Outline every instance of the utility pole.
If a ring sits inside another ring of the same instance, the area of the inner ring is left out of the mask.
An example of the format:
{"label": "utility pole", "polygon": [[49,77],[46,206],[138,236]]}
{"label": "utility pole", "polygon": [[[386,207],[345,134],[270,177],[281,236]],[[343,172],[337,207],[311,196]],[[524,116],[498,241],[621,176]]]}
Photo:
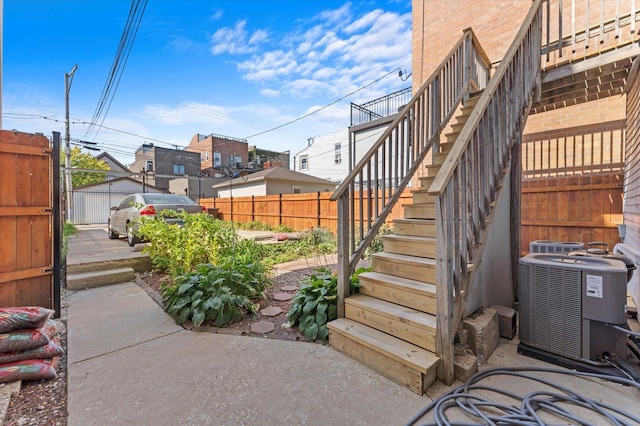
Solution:
{"label": "utility pole", "polygon": [[65,73],[65,134],[65,181],[66,215],[66,220],[71,222],[73,220],[72,207],[72,187],[71,164],[70,130],[69,115],[69,93],[74,74],[77,69],[77,65],[74,66],[69,73]]}

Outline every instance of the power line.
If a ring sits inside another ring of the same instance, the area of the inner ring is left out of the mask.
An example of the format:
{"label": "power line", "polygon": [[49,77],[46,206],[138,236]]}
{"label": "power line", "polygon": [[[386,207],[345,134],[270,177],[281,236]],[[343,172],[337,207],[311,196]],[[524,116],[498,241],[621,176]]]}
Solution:
{"label": "power line", "polygon": [[108,77],[103,88],[103,90],[89,127],[83,137],[87,137],[95,128],[99,120],[101,125],[96,127],[100,129],[105,120],[118,88],[123,73],[136,37],[148,0],[143,0],[142,7],[139,0],[132,0],[128,18]]}
{"label": "power line", "polygon": [[395,69],[375,80],[336,100],[313,111],[290,121],[267,130],[246,137],[243,139],[248,139],[267,133],[274,131],[299,121],[310,116],[315,114],[331,106],[378,82],[392,74],[394,74],[401,68],[395,68]]}

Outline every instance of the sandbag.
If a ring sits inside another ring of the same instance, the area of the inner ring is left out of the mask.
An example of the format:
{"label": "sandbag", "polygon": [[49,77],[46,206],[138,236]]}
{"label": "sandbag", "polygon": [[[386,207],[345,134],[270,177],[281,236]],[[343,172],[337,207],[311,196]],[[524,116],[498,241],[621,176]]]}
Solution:
{"label": "sandbag", "polygon": [[24,360],[6,364],[0,364],[0,383],[12,382],[19,380],[34,380],[53,379],[57,377],[57,365],[60,357],[54,357],[56,358],[48,359]]}
{"label": "sandbag", "polygon": [[45,322],[44,326],[36,329],[22,329],[0,334],[0,353],[9,352],[23,351],[37,348],[48,344],[53,336],[57,335],[62,329],[63,325],[57,321],[49,319]]}
{"label": "sandbag", "polygon": [[0,364],[5,364],[24,360],[37,359],[50,359],[62,355],[64,351],[60,344],[60,340],[59,336],[54,336],[48,344],[32,349],[20,351],[0,353]]}
{"label": "sandbag", "polygon": [[53,315],[54,311],[49,309],[35,306],[29,306],[27,307],[8,307],[0,308],[0,333],[3,333],[21,329],[38,328],[43,326],[48,319]]}

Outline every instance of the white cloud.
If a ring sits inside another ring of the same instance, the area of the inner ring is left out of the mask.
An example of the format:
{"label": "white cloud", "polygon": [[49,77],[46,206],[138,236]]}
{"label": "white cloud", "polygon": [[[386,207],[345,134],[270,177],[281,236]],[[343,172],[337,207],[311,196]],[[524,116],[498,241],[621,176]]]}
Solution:
{"label": "white cloud", "polygon": [[281,93],[279,91],[271,89],[261,89],[260,92],[260,94],[266,97],[273,98],[280,96]]}
{"label": "white cloud", "polygon": [[185,37],[181,36],[172,36],[169,41],[168,44],[169,47],[181,53],[187,51],[193,44],[193,42]]}
{"label": "white cloud", "polygon": [[242,20],[237,22],[234,28],[226,27],[217,30],[211,37],[212,44],[211,51],[214,55],[226,53],[233,54],[245,54],[255,52],[260,44],[268,40],[268,33],[263,30],[259,30],[250,35],[246,29],[246,21]]}
{"label": "white cloud", "polygon": [[[273,93],[286,94],[299,98],[321,95],[333,97],[351,92],[393,70],[397,67],[407,67],[411,57],[411,13],[400,14],[379,9],[356,15],[348,3],[337,9],[323,11],[304,24],[306,28],[279,35],[276,39],[269,39],[263,30],[254,31],[252,45],[243,21],[238,22],[234,28],[221,29],[214,34],[212,52],[217,53],[251,54],[250,58],[239,61],[236,65],[243,79],[260,84],[260,93],[270,97]],[[390,91],[398,89],[398,82],[384,82]],[[261,51],[253,50],[258,43],[261,47]]]}

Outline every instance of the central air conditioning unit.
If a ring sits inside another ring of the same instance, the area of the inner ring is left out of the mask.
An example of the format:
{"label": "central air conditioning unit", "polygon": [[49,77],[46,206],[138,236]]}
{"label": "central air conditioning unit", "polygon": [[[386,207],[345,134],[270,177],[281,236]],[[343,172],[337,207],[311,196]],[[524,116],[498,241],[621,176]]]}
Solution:
{"label": "central air conditioning unit", "polygon": [[519,295],[520,343],[518,349],[520,353],[567,367],[587,371],[601,372],[613,360],[627,360],[627,334],[609,325],[627,328],[626,297],[628,271],[624,261],[599,257],[575,256],[547,253],[533,253],[519,259]]}

